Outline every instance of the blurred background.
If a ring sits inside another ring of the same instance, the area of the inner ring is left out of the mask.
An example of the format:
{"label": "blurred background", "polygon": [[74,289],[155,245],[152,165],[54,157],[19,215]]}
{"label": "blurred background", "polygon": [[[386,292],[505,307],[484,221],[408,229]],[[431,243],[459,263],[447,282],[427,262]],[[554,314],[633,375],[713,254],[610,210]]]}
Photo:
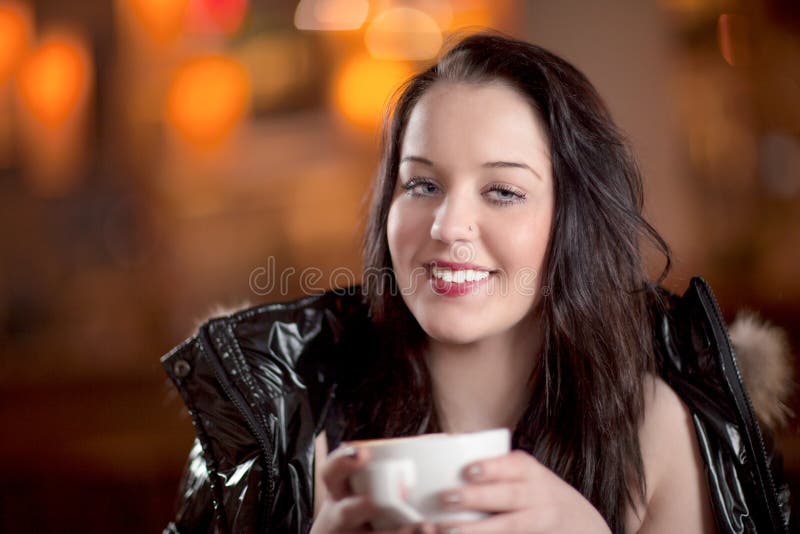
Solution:
{"label": "blurred background", "polygon": [[[755,309],[788,331],[793,347],[800,346],[800,5],[795,0],[538,0],[83,0],[79,2],[0,0],[0,457],[0,532],[157,532],[169,521],[183,464],[194,435],[190,420],[157,360],[216,308],[288,299],[302,294],[298,275],[270,286],[273,274],[318,267],[322,286],[336,267],[358,272],[364,197],[376,169],[380,115],[388,94],[410,73],[427,65],[450,33],[465,27],[488,26],[545,46],[578,65],[596,85],[637,150],[646,179],[648,217],[674,248],[676,264],[666,286],[682,293],[693,274],[704,274],[716,291],[728,321],[742,308]],[[800,493],[800,435],[794,422],[779,434],[795,495]]]}

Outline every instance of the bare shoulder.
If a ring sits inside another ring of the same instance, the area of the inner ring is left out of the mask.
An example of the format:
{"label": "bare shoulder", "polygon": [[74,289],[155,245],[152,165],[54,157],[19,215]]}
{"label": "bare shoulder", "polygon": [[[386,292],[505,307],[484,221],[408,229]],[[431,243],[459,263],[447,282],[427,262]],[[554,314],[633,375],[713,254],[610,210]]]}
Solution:
{"label": "bare shoulder", "polygon": [[659,377],[648,375],[644,386],[645,406],[645,416],[640,429],[639,435],[647,485],[646,503],[642,503],[639,520],[629,522],[632,528],[628,531],[644,533],[677,532],[698,533],[715,532],[714,523],[705,475],[705,467],[700,452],[691,413],[677,394]]}
{"label": "bare shoulder", "polygon": [[314,483],[314,518],[315,520],[327,495],[327,491],[325,485],[322,480],[321,471],[327,457],[328,452],[327,447],[327,439],[324,429],[315,439]]}

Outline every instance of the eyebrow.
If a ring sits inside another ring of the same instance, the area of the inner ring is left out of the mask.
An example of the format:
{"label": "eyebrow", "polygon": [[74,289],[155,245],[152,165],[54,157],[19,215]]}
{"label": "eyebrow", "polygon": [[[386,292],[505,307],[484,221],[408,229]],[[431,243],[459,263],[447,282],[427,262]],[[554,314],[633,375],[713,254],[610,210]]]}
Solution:
{"label": "eyebrow", "polygon": [[[488,168],[519,168],[528,170],[535,175],[538,179],[542,179],[541,175],[535,170],[527,164],[518,162],[500,161],[490,161],[482,164],[481,167]],[[431,167],[435,167],[433,161],[423,157],[411,155],[402,158],[400,163],[411,161],[423,164]]]}

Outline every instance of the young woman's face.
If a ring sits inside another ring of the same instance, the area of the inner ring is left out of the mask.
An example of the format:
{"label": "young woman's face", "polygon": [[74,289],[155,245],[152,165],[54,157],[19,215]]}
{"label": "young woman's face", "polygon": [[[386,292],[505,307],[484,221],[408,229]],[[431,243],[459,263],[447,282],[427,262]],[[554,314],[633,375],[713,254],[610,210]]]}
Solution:
{"label": "young woman's face", "polygon": [[554,210],[553,182],[547,135],[535,110],[522,95],[505,83],[469,84],[437,82],[423,96],[411,112],[401,147],[401,161],[387,226],[388,242],[397,281],[406,304],[428,336],[443,342],[467,343],[520,328],[529,328],[527,321],[539,296],[542,271]]}

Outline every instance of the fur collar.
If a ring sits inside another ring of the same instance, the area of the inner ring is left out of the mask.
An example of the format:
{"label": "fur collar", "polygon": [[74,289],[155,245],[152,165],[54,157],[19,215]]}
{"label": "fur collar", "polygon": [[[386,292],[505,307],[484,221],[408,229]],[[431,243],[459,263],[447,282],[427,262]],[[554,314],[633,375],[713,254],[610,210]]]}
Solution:
{"label": "fur collar", "polygon": [[730,326],[729,331],[740,371],[755,412],[761,423],[772,429],[784,426],[789,418],[795,415],[787,404],[794,388],[792,359],[786,334],[784,330],[760,318],[756,313],[749,311],[740,311]]}

